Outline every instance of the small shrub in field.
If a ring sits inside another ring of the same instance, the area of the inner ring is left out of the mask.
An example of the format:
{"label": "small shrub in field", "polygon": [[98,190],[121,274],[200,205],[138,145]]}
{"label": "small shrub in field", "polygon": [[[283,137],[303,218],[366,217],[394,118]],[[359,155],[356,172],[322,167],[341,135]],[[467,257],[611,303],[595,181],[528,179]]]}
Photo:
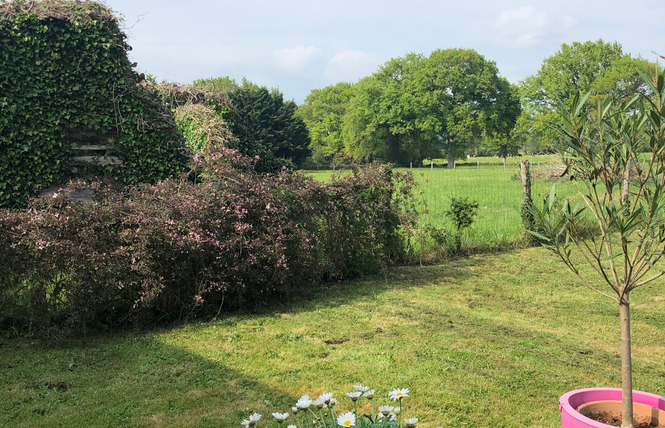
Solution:
{"label": "small shrub in field", "polygon": [[479,207],[479,203],[468,198],[459,198],[453,197],[451,200],[451,205],[448,211],[446,211],[446,215],[452,220],[456,228],[455,241],[455,246],[458,253],[461,249],[461,230],[467,228],[472,224],[478,208]]}
{"label": "small shrub in field", "polygon": [[394,175],[388,166],[376,164],[325,185],[297,173],[283,172],[262,177],[254,172],[253,160],[220,145],[193,159],[204,180],[197,184],[184,179],[169,179],[153,185],[145,184],[121,191],[98,185],[95,202],[87,204],[70,202],[66,190],[33,202],[28,211],[0,211],[0,323],[1,327],[39,331],[81,332],[90,326],[142,325],[197,316],[216,316],[222,310],[257,307],[275,298],[290,299],[320,281],[375,272],[381,265],[399,260],[405,254],[401,225],[406,219],[401,208],[410,188],[409,176]]}

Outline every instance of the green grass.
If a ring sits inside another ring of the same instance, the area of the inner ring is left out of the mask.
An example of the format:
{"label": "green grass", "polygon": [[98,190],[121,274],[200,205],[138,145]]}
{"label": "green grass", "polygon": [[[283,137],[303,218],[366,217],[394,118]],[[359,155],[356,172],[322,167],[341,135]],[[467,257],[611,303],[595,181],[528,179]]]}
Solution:
{"label": "green grass", "polygon": [[[522,240],[523,232],[521,213],[521,207],[523,199],[523,189],[519,174],[519,160],[524,158],[509,158],[505,171],[498,158],[477,158],[484,162],[480,168],[466,166],[451,170],[443,168],[415,168],[411,170],[418,184],[418,190],[423,192],[422,197],[426,204],[420,208],[424,213],[420,219],[420,225],[429,224],[452,231],[454,225],[445,214],[449,207],[451,197],[467,197],[479,202],[479,209],[473,225],[466,231],[463,242],[467,245],[476,248],[500,248],[513,247]],[[533,165],[532,198],[535,203],[539,203],[550,190],[554,182],[541,177],[551,168],[555,155],[529,157]],[[557,192],[563,196],[572,195],[575,191],[573,184],[569,181],[561,180],[557,182]],[[332,171],[309,171],[316,179],[325,182],[333,175]],[[496,164],[489,164],[490,160]]]}
{"label": "green grass", "polygon": [[[618,310],[613,303],[577,284],[559,261],[539,247],[499,254],[480,255],[424,267],[404,267],[387,270],[383,275],[354,282],[335,283],[310,292],[292,305],[277,305],[264,313],[227,315],[218,320],[141,333],[127,332],[66,342],[53,347],[16,339],[0,341],[0,426],[25,427],[128,427],[141,426],[234,427],[251,412],[257,411],[270,420],[269,412],[288,410],[301,395],[333,391],[341,402],[339,410],[352,409],[344,394],[359,382],[377,389],[377,400],[385,404],[388,391],[399,386],[412,389],[405,403],[406,415],[420,418],[419,427],[559,427],[558,397],[568,390],[594,386],[620,386]],[[662,281],[632,294],[635,388],[665,395],[665,371],[662,358],[665,353],[665,308]]]}

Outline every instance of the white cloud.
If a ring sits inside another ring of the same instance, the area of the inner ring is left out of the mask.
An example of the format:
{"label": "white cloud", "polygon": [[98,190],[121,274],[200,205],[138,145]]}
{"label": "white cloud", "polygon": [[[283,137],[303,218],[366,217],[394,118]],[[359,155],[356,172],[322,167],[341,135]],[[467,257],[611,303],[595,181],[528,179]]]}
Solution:
{"label": "white cloud", "polygon": [[273,52],[273,56],[276,64],[283,69],[290,72],[300,72],[304,70],[315,60],[323,56],[323,51],[319,48],[312,46],[307,46],[300,45],[290,48],[281,49]]}
{"label": "white cloud", "polygon": [[372,74],[378,67],[380,61],[378,57],[359,50],[350,50],[336,53],[333,57],[328,60],[324,73],[325,79],[330,83],[334,83],[342,81],[350,82],[354,82],[365,76]]}
{"label": "white cloud", "polygon": [[495,42],[500,45],[511,47],[524,48],[534,47],[541,44],[550,27],[550,21],[546,14],[538,12],[531,6],[526,6],[515,9],[505,10],[494,22],[494,28],[496,37]]}

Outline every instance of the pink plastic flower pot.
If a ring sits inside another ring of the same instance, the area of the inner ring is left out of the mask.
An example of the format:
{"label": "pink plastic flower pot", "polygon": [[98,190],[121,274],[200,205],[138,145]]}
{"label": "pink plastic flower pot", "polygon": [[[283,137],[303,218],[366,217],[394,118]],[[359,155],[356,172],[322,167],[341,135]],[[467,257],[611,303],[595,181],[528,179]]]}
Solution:
{"label": "pink plastic flower pot", "polygon": [[[587,427],[602,428],[607,428],[609,425],[597,422],[581,414],[576,410],[580,405],[595,401],[612,400],[621,401],[621,389],[617,388],[587,388],[572,391],[565,394],[560,397],[560,406],[562,428],[583,428]],[[638,391],[633,391],[633,399],[634,403],[642,403],[658,409],[665,410],[665,398],[654,394]]]}

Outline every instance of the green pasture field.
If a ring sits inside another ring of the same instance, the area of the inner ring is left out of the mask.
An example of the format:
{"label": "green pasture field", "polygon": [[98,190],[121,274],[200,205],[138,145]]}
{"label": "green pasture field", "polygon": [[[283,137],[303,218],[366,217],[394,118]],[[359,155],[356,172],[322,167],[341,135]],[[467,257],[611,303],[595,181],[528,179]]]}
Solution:
{"label": "green pasture field", "polygon": [[[405,416],[419,418],[418,428],[449,427],[516,427],[554,428],[559,426],[558,396],[570,390],[593,386],[620,387],[620,371],[618,310],[615,303],[581,286],[554,256],[539,247],[453,260],[433,266],[393,268],[378,276],[357,281],[334,283],[310,291],[293,304],[276,304],[262,313],[225,315],[220,319],[146,332],[118,332],[50,345],[23,339],[0,339],[0,427],[236,427],[254,411],[264,415],[257,428],[277,427],[269,413],[288,412],[301,395],[335,392],[340,412],[354,409],[346,395],[359,382],[376,390],[377,404],[388,404],[388,392],[394,388],[411,389],[403,404]],[[664,280],[632,293],[634,388],[665,396],[665,335]],[[360,400],[359,412],[370,412],[368,401]],[[292,415],[286,422],[301,424]]]}
{"label": "green pasture field", "polygon": [[[453,224],[444,213],[449,209],[451,197],[467,197],[479,203],[478,214],[473,224],[465,234],[464,244],[479,249],[487,249],[513,247],[521,242],[523,235],[521,208],[523,200],[523,188],[519,173],[519,160],[526,158],[508,158],[505,170],[499,158],[478,158],[481,163],[479,167],[473,164],[461,165],[454,170],[439,167],[401,168],[412,172],[418,184],[418,191],[422,191],[422,197],[420,225],[428,224],[453,230]],[[574,185],[566,179],[554,181],[550,179],[560,167],[556,163],[556,155],[544,155],[527,158],[533,165],[532,196],[534,203],[538,203],[551,191],[552,185],[556,183],[557,193],[563,196],[569,196],[575,193]],[[317,180],[326,181],[333,175],[333,171],[309,171]],[[345,174],[349,171],[337,171],[336,174]]]}

